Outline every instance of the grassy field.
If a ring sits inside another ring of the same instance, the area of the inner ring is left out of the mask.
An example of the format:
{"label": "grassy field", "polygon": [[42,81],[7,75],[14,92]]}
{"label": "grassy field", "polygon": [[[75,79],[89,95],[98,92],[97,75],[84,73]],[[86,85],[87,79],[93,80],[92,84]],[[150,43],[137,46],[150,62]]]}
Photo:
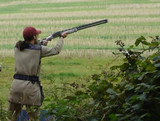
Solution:
{"label": "grassy field", "polygon": [[[128,46],[134,43],[136,38],[142,35],[147,36],[145,37],[159,35],[160,31],[160,0],[13,0],[0,0],[0,64],[4,67],[0,75],[0,99],[4,100],[4,103],[7,98],[13,74],[14,74],[14,61],[13,56],[14,46],[17,41],[23,39],[22,34],[23,29],[27,26],[33,26],[43,31],[39,38],[44,38],[54,32],[65,29],[96,21],[103,19],[108,19],[109,23],[81,31],[68,36],[65,40],[64,46],[62,52],[58,56],[49,58],[43,59],[42,64],[42,77],[44,85],[47,84],[47,81],[52,79],[56,80],[57,83],[66,81],[70,82],[75,81],[82,81],[89,76],[94,73],[99,73],[101,70],[110,66],[114,63],[119,62],[114,59],[116,58],[112,56],[112,52],[117,48],[115,44],[115,40],[123,40]],[[48,46],[53,46],[57,43],[58,39],[55,39],[48,44]]]}
{"label": "grassy field", "polygon": [[[30,25],[42,30],[40,38],[44,38],[52,33],[57,31],[92,22],[97,21],[103,19],[108,19],[109,23],[105,25],[101,25],[96,27],[87,29],[68,36],[68,38],[66,39],[63,51],[59,56],[76,56],[80,57],[89,56],[106,56],[110,55],[110,51],[114,50],[116,47],[114,42],[120,39],[126,42],[126,44],[130,44],[134,43],[135,39],[141,35],[150,36],[154,36],[160,34],[160,15],[160,2],[157,0],[111,0],[113,1],[105,0],[60,0],[62,1],[54,0],[40,0],[42,1],[34,0],[22,0],[24,1],[16,0],[15,1],[9,0],[5,1],[1,0],[0,3],[0,41],[0,56],[6,55],[13,56],[13,51],[14,45],[18,40],[22,39],[22,32],[25,27]],[[57,42],[57,38],[48,45],[53,46]]]}
{"label": "grassy field", "polygon": [[[96,58],[70,58],[54,57],[50,57],[48,58],[42,59],[41,73],[41,78],[42,84],[44,87],[44,89],[47,88],[49,83],[53,82],[57,85],[65,83],[71,83],[75,82],[80,84],[85,83],[87,79],[91,77],[91,75],[97,73],[101,73],[102,70],[107,69],[114,63],[115,65],[116,61],[115,58],[105,59],[106,58],[101,59],[94,57]],[[7,102],[6,101],[8,97],[10,87],[13,79],[14,69],[14,58],[12,57],[5,57],[0,59],[3,66],[2,71],[0,74],[0,100],[2,100],[5,105],[6,106],[7,106]]]}

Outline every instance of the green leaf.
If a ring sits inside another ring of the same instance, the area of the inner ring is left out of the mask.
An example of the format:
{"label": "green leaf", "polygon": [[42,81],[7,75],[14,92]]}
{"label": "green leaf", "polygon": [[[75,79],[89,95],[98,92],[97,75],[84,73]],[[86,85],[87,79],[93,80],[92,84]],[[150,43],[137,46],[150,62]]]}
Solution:
{"label": "green leaf", "polygon": [[147,40],[142,36],[140,37],[136,40],[135,45],[138,46],[143,40]]}
{"label": "green leaf", "polygon": [[132,45],[128,47],[130,48],[128,49],[133,49],[134,47],[134,45]]}
{"label": "green leaf", "polygon": [[134,103],[138,98],[138,95],[135,95],[131,97],[131,99],[130,103]]}
{"label": "green leaf", "polygon": [[143,94],[138,97],[140,99],[138,100],[145,101],[146,99],[146,93],[144,91]]}
{"label": "green leaf", "polygon": [[111,95],[108,97],[112,100],[113,100],[117,97],[115,95]]}
{"label": "green leaf", "polygon": [[153,42],[153,44],[152,42],[150,46],[152,47],[156,47],[160,44],[157,42]]}
{"label": "green leaf", "polygon": [[106,92],[112,95],[116,95],[116,92],[110,88],[106,91]]}
{"label": "green leaf", "polygon": [[84,92],[80,91],[79,91],[75,92],[75,94],[76,96],[84,94]]}
{"label": "green leaf", "polygon": [[65,99],[74,100],[76,100],[76,97],[74,96],[68,96],[66,97],[65,98]]}
{"label": "green leaf", "polygon": [[138,80],[142,80],[147,73],[148,75],[148,72],[144,72],[138,79]]}
{"label": "green leaf", "polygon": [[117,121],[117,117],[116,114],[111,114],[109,115],[110,121]]}
{"label": "green leaf", "polygon": [[142,115],[139,117],[142,119],[145,117],[150,117],[152,115],[150,113],[146,113]]}
{"label": "green leaf", "polygon": [[135,45],[137,46],[141,43],[145,45],[150,45],[150,43],[146,41],[146,38],[142,36],[140,37],[136,40]]}
{"label": "green leaf", "polygon": [[160,63],[156,64],[153,66],[157,67],[160,67]]}
{"label": "green leaf", "polygon": [[150,43],[146,41],[142,41],[142,44],[146,45],[150,45]]}
{"label": "green leaf", "polygon": [[134,89],[134,86],[130,84],[128,84],[125,86],[126,90],[130,90]]}
{"label": "green leaf", "polygon": [[133,110],[139,110],[141,108],[141,104],[136,104],[132,106]]}
{"label": "green leaf", "polygon": [[146,71],[150,71],[151,72],[155,71],[156,68],[151,64],[148,64],[148,66],[146,66]]}
{"label": "green leaf", "polygon": [[121,66],[113,66],[109,69],[113,70],[117,69]]}
{"label": "green leaf", "polygon": [[91,121],[98,121],[98,120],[94,118],[94,119],[89,120]]}
{"label": "green leaf", "polygon": [[151,86],[146,83],[139,83],[141,84],[137,84],[137,86],[143,86],[147,88],[151,88],[149,87]]}

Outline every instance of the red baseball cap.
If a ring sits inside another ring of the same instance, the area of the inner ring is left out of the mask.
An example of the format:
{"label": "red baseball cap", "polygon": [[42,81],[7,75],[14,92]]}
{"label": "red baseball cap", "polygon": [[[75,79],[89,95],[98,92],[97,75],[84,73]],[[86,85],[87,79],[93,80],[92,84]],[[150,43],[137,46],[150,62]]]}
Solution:
{"label": "red baseball cap", "polygon": [[23,37],[25,40],[29,40],[33,38],[33,36],[34,36],[41,33],[41,30],[37,30],[33,27],[31,26],[29,26],[25,28],[23,32]]}

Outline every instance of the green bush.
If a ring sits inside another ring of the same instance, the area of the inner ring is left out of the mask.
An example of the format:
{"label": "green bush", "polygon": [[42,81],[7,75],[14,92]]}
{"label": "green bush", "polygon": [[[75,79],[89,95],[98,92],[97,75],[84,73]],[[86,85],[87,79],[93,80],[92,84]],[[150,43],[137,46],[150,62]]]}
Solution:
{"label": "green bush", "polygon": [[[148,42],[143,36],[136,40],[135,45],[130,46],[129,48],[125,48],[125,44],[121,41],[116,41],[116,43],[119,47],[120,45],[119,52],[113,54],[116,56],[120,54],[124,56],[123,61],[121,64],[111,67],[111,71],[104,71],[100,74],[96,74],[92,75],[92,78],[89,83],[89,87],[88,84],[83,85],[84,87],[82,91],[77,83],[71,84],[73,88],[65,86],[65,90],[70,89],[72,93],[63,95],[64,98],[57,98],[57,95],[53,95],[49,97],[49,103],[47,103],[46,107],[49,111],[50,114],[55,114],[57,121],[119,121],[159,121],[160,119],[160,73],[160,41],[159,37],[150,37],[152,41]],[[141,48],[139,50],[134,48]],[[61,89],[64,90],[64,87]]]}
{"label": "green bush", "polygon": [[[119,52],[114,54],[121,54],[124,56],[123,63],[118,66],[114,66],[111,68],[112,72],[103,72],[102,74],[93,76],[94,81],[89,87],[94,103],[94,109],[90,116],[95,118],[98,121],[156,121],[160,120],[160,52],[159,54],[160,41],[159,37],[153,38],[151,42],[147,42],[145,37],[140,37],[135,41],[135,46],[139,46],[141,43],[143,48],[140,50],[135,50],[133,45],[128,48],[124,50],[125,44],[120,41],[115,41],[120,47]],[[147,52],[147,56],[143,55]]]}

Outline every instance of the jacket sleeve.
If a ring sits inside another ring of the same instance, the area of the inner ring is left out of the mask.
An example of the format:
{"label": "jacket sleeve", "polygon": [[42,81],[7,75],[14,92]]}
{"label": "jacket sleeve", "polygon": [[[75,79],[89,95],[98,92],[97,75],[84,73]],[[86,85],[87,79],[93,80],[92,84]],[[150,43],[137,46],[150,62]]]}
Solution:
{"label": "jacket sleeve", "polygon": [[55,47],[51,47],[43,46],[42,44],[41,58],[45,57],[59,54],[63,46],[63,38],[61,37],[59,41]]}

